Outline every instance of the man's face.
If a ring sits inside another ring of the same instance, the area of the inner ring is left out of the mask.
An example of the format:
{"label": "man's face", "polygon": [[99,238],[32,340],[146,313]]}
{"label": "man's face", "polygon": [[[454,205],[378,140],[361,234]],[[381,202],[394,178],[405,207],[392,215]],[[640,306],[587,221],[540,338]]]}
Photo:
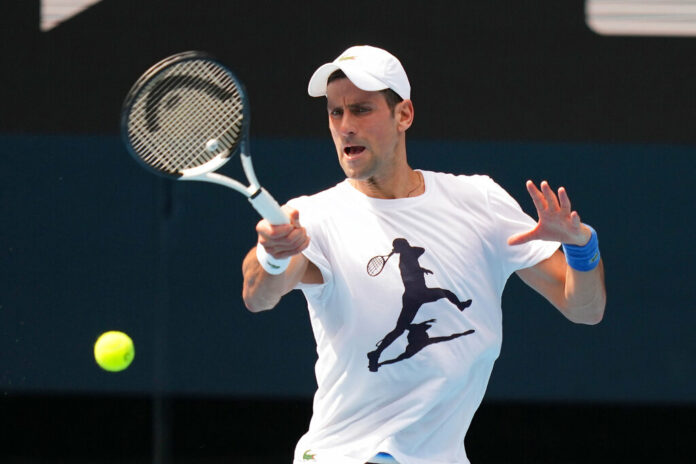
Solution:
{"label": "man's face", "polygon": [[397,118],[387,105],[384,95],[376,91],[371,92],[358,89],[347,77],[330,82],[327,88],[327,107],[329,118],[329,127],[337,151],[339,163],[349,179],[360,180],[378,179],[389,176],[397,160],[397,148],[400,138],[403,134]]}

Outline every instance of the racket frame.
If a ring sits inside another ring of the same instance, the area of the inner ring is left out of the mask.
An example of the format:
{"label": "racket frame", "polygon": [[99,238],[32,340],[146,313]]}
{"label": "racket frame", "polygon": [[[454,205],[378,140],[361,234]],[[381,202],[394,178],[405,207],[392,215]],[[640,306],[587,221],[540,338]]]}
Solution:
{"label": "racket frame", "polygon": [[[368,274],[372,277],[374,277],[380,274],[383,270],[386,265],[386,264],[389,259],[394,253],[394,251],[387,255],[377,255],[372,258],[369,260],[367,265],[366,266],[366,270]],[[381,258],[381,266],[380,266],[378,271],[373,273],[370,272],[370,263],[377,258]]]}
{"label": "racket frame", "polygon": [[[250,118],[249,103],[245,87],[230,69],[205,52],[195,51],[187,51],[165,58],[149,68],[135,83],[130,90],[123,104],[121,122],[121,134],[129,153],[144,168],[160,176],[181,181],[201,181],[221,185],[235,190],[244,195],[261,216],[268,220],[271,224],[288,224],[289,220],[276,201],[260,184],[254,170],[252,161],[248,149]],[[242,102],[242,116],[241,133],[233,150],[224,149],[216,156],[199,166],[174,173],[168,173],[157,169],[145,162],[132,145],[128,128],[132,106],[151,81],[170,67],[188,60],[207,60],[219,67],[233,80]],[[224,165],[238,152],[242,166],[249,185],[245,185],[237,180],[215,172]]]}

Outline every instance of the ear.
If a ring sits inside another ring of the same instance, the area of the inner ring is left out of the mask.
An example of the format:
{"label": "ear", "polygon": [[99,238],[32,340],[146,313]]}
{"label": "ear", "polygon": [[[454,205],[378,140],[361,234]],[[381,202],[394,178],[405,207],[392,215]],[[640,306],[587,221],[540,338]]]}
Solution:
{"label": "ear", "polygon": [[403,100],[396,105],[394,109],[395,117],[397,121],[399,131],[404,132],[412,125],[414,116],[414,108],[413,104],[411,100]]}

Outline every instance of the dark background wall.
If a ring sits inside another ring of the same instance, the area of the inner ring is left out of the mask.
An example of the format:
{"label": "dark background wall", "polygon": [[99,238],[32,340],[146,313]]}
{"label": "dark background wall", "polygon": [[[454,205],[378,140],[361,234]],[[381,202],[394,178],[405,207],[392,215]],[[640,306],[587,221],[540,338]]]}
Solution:
{"label": "dark background wall", "polygon": [[[506,188],[533,214],[523,186],[526,179],[566,185],[583,219],[597,227],[606,264],[609,301],[605,320],[597,327],[573,326],[513,277],[504,294],[505,341],[484,402],[466,441],[472,458],[526,462],[572,458],[599,461],[617,448],[634,460],[661,457],[677,461],[693,452],[696,400],[694,278],[692,178],[696,169],[695,38],[600,37],[586,28],[582,1],[353,2],[343,5],[320,2],[105,0],[55,29],[39,32],[39,1],[13,1],[0,17],[0,49],[3,53],[0,120],[0,408],[3,424],[0,458],[123,457],[160,460],[222,456],[239,463],[241,456],[287,462],[294,442],[307,426],[313,389],[314,346],[302,296],[292,293],[272,312],[252,316],[242,307],[240,259],[254,242],[255,213],[238,194],[212,185],[171,183],[148,175],[129,158],[117,137],[121,100],[140,73],[162,57],[187,49],[207,50],[235,69],[249,90],[253,112],[252,149],[260,179],[281,201],[330,186],[342,179],[326,128],[323,101],[306,96],[306,81],[316,67],[355,43],[371,43],[392,50],[409,70],[417,119],[409,135],[409,156],[414,167],[460,173],[488,173]],[[120,328],[133,336],[137,351],[135,363],[123,374],[108,374],[95,367],[90,348],[101,331]],[[240,176],[235,160],[224,170]]]}

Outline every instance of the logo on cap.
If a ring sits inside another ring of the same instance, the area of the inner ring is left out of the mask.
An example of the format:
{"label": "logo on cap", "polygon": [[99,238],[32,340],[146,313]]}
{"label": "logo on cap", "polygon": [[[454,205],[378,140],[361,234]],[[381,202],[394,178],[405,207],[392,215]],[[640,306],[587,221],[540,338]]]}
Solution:
{"label": "logo on cap", "polygon": [[353,56],[344,56],[342,57],[341,57],[337,60],[340,61],[353,60],[357,57]]}

